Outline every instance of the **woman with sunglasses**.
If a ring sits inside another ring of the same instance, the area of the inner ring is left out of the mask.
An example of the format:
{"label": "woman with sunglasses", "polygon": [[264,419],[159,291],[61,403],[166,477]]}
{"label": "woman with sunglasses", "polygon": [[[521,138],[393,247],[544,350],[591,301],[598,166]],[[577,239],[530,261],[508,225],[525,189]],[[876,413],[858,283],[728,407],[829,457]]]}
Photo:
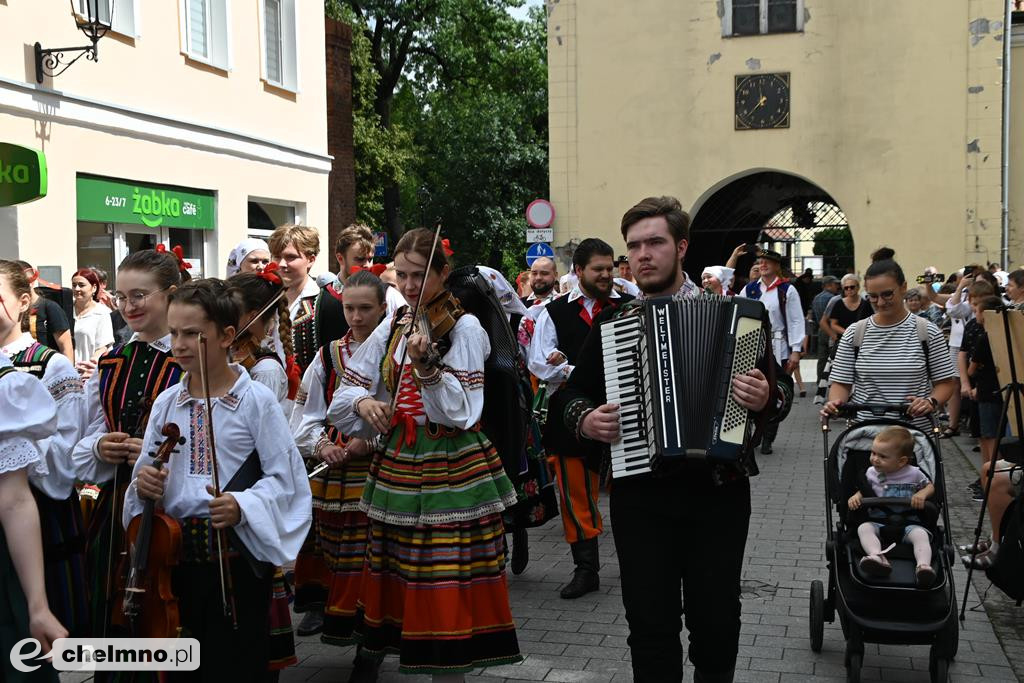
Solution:
{"label": "woman with sunglasses", "polygon": [[[897,404],[910,403],[909,414],[918,427],[927,430],[930,426],[927,416],[950,398],[956,385],[956,374],[943,335],[933,323],[927,321],[927,339],[923,343],[918,334],[917,318],[908,311],[903,301],[908,287],[902,269],[893,259],[894,253],[888,248],[876,252],[877,257],[865,273],[865,289],[874,313],[863,322],[849,325],[839,342],[832,368],[828,400],[822,411],[822,416],[834,416],[844,402]],[[866,326],[859,350],[854,350],[854,337],[859,325]],[[863,413],[857,419],[867,419],[871,415]]]}
{"label": "woman with sunglasses", "polygon": [[133,334],[129,342],[116,345],[99,358],[95,372],[86,384],[86,406],[89,421],[85,436],[74,449],[73,456],[79,480],[100,485],[100,492],[87,522],[87,570],[91,592],[92,633],[96,637],[107,635],[112,605],[107,601],[116,580],[110,574],[116,572],[124,537],[120,516],[126,488],[131,480],[132,468],[142,449],[142,439],[152,404],[161,391],[180,382],[181,369],[171,355],[170,337],[167,320],[168,296],[181,283],[186,264],[172,251],[140,250],[129,255],[119,266],[113,299]]}
{"label": "woman with sunglasses", "polygon": [[872,315],[872,308],[866,299],[862,298],[860,294],[860,280],[855,274],[847,274],[841,279],[842,293],[842,299],[833,304],[829,318],[829,324],[837,338],[841,338],[847,328],[854,323]]}

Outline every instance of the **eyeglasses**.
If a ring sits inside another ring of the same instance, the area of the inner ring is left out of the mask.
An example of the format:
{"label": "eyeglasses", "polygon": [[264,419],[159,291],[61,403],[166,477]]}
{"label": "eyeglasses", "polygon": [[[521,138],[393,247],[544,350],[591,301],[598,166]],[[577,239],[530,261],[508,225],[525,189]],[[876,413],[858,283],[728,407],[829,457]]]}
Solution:
{"label": "eyeglasses", "polygon": [[847,286],[843,286],[843,291],[847,291],[851,290],[855,291],[859,289],[859,285],[851,285]]}
{"label": "eyeglasses", "polygon": [[880,298],[885,301],[891,301],[895,294],[895,290],[888,290],[878,293],[867,293],[867,298],[872,302],[876,301]]}
{"label": "eyeglasses", "polygon": [[125,307],[129,303],[136,308],[144,306],[148,298],[154,294],[165,291],[170,287],[150,292],[133,292],[127,295],[123,294],[119,292],[114,294],[112,298],[115,304],[119,308]]}

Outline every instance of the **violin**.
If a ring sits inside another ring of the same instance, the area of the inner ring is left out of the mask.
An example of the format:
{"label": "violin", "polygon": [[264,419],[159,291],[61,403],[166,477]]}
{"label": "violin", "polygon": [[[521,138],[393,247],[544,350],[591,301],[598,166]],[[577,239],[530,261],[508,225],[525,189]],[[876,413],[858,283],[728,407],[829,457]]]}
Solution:
{"label": "violin", "polygon": [[[442,340],[454,328],[458,319],[464,312],[459,301],[451,292],[444,290],[429,302],[418,308],[414,324],[410,325],[409,334],[417,332],[428,338],[432,342]],[[433,367],[440,365],[440,359],[448,349],[435,349],[431,347],[427,354],[426,365]]]}
{"label": "violin", "polygon": [[[179,563],[182,539],[180,526],[176,520],[155,509],[155,501],[146,499],[143,512],[132,520],[125,534],[130,551],[128,555],[129,566],[120,573],[124,578],[122,587],[114,596],[111,623],[128,628],[133,637],[162,638],[178,637],[180,629],[178,601],[171,588],[173,568]],[[159,470],[167,463],[176,446],[185,442],[176,423],[166,423],[161,432],[165,439],[158,449],[152,465]]]}
{"label": "violin", "polygon": [[255,365],[258,359],[257,355],[261,349],[260,344],[249,334],[243,342],[235,344],[232,350],[232,359],[248,371]]}

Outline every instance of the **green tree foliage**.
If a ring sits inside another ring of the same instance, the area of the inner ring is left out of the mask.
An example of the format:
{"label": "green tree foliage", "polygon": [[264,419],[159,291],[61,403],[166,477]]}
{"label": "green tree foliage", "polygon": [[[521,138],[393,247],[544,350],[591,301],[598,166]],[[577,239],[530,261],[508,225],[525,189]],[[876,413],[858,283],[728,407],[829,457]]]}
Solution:
{"label": "green tree foliage", "polygon": [[839,275],[845,274],[851,268],[854,249],[854,245],[852,233],[848,227],[831,227],[816,230],[814,235],[813,254],[823,256],[823,270],[824,274]]}
{"label": "green tree foliage", "polygon": [[354,98],[357,120],[357,199],[360,217],[374,225],[385,225],[396,237],[403,227],[430,226],[441,219],[445,236],[451,238],[458,262],[506,264],[511,272],[520,266],[525,248],[523,211],[530,200],[547,195],[547,104],[546,17],[538,7],[525,22],[513,18],[507,10],[523,0],[328,0],[328,13],[351,22],[359,36],[353,45]]}

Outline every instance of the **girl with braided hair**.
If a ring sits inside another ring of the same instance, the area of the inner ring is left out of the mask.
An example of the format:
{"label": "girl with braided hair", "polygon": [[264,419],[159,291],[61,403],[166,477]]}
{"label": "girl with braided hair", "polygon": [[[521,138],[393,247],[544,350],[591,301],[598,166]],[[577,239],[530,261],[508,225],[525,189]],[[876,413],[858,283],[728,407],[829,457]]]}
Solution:
{"label": "girl with braided hair", "polygon": [[247,369],[254,380],[265,385],[275,393],[287,419],[291,417],[293,403],[301,376],[295,363],[291,325],[285,291],[275,263],[271,263],[260,273],[239,273],[226,280],[231,295],[238,301],[241,312],[239,330],[246,329],[233,344],[233,360]]}

